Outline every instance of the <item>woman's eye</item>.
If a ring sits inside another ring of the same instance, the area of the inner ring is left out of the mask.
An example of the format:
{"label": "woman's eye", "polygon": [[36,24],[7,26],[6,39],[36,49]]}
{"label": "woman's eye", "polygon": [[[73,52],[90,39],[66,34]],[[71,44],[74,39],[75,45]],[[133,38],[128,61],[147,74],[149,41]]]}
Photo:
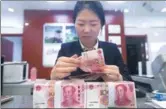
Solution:
{"label": "woman's eye", "polygon": [[97,26],[97,24],[91,24],[91,26]]}
{"label": "woman's eye", "polygon": [[84,24],[77,24],[80,26],[84,26]]}

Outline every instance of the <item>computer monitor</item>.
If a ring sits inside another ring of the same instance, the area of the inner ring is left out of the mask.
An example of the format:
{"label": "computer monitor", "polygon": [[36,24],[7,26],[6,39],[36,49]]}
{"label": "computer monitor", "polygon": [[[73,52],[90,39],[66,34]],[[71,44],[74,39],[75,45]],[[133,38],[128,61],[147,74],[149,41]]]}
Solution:
{"label": "computer monitor", "polygon": [[152,63],[152,70],[155,78],[155,82],[154,80],[152,86],[154,89],[161,91],[159,92],[166,92],[166,54],[161,54],[159,55],[158,55]]}

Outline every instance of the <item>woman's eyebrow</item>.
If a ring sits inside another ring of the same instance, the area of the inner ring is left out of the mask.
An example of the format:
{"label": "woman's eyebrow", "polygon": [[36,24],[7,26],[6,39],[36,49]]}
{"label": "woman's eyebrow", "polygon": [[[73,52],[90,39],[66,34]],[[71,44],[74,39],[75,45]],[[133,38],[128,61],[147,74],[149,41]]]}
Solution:
{"label": "woman's eyebrow", "polygon": [[85,22],[85,20],[78,19],[79,22]]}
{"label": "woman's eyebrow", "polygon": [[100,22],[97,20],[90,20],[90,22]]}
{"label": "woman's eyebrow", "polygon": [[97,20],[91,20],[88,22],[93,23],[99,23],[99,21]]}
{"label": "woman's eyebrow", "polygon": [[[100,22],[97,20],[89,20],[89,22]],[[86,20],[84,20],[78,19],[79,22],[86,22]]]}

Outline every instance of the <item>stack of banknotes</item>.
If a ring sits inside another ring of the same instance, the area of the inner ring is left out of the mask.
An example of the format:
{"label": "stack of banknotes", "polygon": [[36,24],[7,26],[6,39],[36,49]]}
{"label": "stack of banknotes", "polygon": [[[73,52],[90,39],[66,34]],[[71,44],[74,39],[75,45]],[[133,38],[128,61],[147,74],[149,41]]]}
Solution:
{"label": "stack of banknotes", "polygon": [[118,82],[84,82],[84,80],[77,79],[73,79],[71,80],[57,80],[59,81],[54,80],[50,80],[43,82],[36,82],[34,86],[33,97],[33,108],[136,108],[136,101],[135,86],[133,82],[124,81]]}

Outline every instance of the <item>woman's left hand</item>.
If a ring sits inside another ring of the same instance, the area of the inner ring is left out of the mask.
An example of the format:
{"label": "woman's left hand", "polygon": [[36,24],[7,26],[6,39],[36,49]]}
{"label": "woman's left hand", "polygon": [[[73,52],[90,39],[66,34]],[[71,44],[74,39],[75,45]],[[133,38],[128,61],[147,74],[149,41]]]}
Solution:
{"label": "woman's left hand", "polygon": [[121,75],[118,67],[114,65],[104,65],[106,66],[102,67],[102,72],[105,74],[101,77],[103,77],[104,81],[108,82],[113,81],[122,81],[123,79],[122,80],[122,75]]}

